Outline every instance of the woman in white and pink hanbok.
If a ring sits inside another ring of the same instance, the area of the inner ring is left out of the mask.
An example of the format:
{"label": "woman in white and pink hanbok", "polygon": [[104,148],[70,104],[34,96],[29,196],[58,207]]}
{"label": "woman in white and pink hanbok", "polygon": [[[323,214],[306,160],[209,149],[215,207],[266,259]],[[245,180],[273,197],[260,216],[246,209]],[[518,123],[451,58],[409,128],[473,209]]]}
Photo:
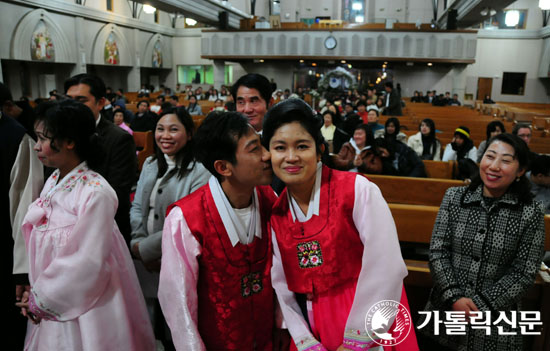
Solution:
{"label": "woman in white and pink hanbok", "polygon": [[22,232],[25,239],[29,258],[29,278],[31,289],[18,305],[29,320],[24,350],[155,350],[154,338],[141,291],[127,246],[114,220],[117,204],[116,194],[104,178],[89,168],[97,164],[96,151],[95,121],[90,110],[82,104],[72,101],[65,101],[52,107],[39,117],[35,130],[39,139],[35,148],[39,158],[45,165],[57,168],[47,181],[39,198],[30,206],[23,222]]}

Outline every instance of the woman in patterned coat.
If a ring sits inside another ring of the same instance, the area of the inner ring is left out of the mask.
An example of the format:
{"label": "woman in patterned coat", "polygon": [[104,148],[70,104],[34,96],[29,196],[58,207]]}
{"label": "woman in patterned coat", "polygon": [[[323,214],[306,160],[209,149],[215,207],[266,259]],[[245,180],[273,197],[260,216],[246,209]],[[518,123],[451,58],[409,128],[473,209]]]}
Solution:
{"label": "woman in patterned coat", "polygon": [[[425,317],[420,317],[419,330],[443,346],[436,349],[477,350],[489,351],[522,350],[521,330],[516,324],[513,328],[502,320],[500,311],[504,311],[509,321],[514,313],[520,320],[521,299],[534,282],[536,273],[541,261],[545,237],[543,210],[540,204],[532,200],[529,190],[529,183],[525,175],[528,159],[528,147],[522,140],[510,134],[500,134],[490,140],[480,165],[480,176],[467,187],[449,188],[443,199],[433,231],[430,247],[430,267],[433,279],[433,287],[425,311],[431,311],[431,318],[428,322]],[[447,320],[445,311],[463,312],[470,323],[464,325],[463,335],[448,335],[450,327],[434,321],[435,311],[439,311],[439,321]],[[483,320],[487,320],[485,312],[490,311],[491,316],[486,327],[473,325],[470,319],[477,315],[476,311],[484,312]],[[435,325],[440,329],[436,334]]]}

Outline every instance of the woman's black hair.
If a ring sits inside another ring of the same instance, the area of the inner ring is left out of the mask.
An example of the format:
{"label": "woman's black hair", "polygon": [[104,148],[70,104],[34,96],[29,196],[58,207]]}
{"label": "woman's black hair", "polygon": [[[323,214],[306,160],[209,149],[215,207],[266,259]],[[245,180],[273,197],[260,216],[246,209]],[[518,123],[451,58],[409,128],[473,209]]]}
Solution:
{"label": "woman's black hair", "polygon": [[[183,148],[178,151],[175,156],[175,161],[178,168],[179,166],[178,176],[180,179],[184,177],[188,171],[188,167],[194,159],[193,146],[194,145],[192,137],[195,130],[194,124],[192,119],[186,110],[182,107],[177,108],[173,107],[162,110],[159,120],[164,116],[170,114],[174,114],[183,125],[189,139]],[[155,154],[152,159],[157,159],[158,169],[157,177],[160,178],[165,174],[168,168],[168,165],[162,152],[155,142],[154,145]]]}
{"label": "woman's black hair", "polygon": [[334,112],[329,109],[328,109],[321,115],[324,116],[327,112],[327,111],[332,113],[332,120],[333,124],[337,127],[341,127],[342,123],[342,119],[338,106],[334,105],[336,112]]}
{"label": "woman's black hair", "polygon": [[395,127],[395,131],[394,134],[396,137],[398,133],[399,135],[400,129],[400,123],[398,118],[394,117],[389,117],[391,118],[388,118],[385,124],[385,133],[387,136],[387,128],[390,123],[393,123]]}
{"label": "woman's black hair", "polygon": [[428,141],[426,142],[430,145],[430,149],[431,149],[429,153],[432,155],[432,160],[435,155],[437,151],[438,145],[438,141],[439,141],[436,137],[436,130],[435,123],[432,119],[428,118],[424,118],[419,125],[419,130],[421,130],[421,126],[423,122],[425,124],[430,128],[430,132],[427,136],[421,135],[422,139]]}
{"label": "woman's black hair", "polygon": [[323,124],[323,120],[317,115],[307,103],[300,99],[291,98],[278,103],[270,109],[269,109],[264,118],[262,138],[262,142],[268,150],[270,141],[277,129],[286,124],[293,122],[297,122],[310,134],[314,141],[316,146],[317,154],[322,154],[321,147],[324,141],[320,129]]}
{"label": "woman's black hair", "polygon": [[[400,131],[400,124],[399,120],[395,117],[391,117],[386,120],[384,131],[384,135],[383,139],[385,139],[388,144],[391,144],[391,147],[395,149],[397,147],[394,145],[397,141],[397,137]],[[390,134],[388,134],[388,128],[389,124],[393,124],[395,128],[395,129],[394,133]],[[381,139],[383,138],[378,138]]]}
{"label": "woman's black hair", "polygon": [[491,133],[497,130],[495,129],[498,127],[499,127],[502,133],[506,133],[505,128],[502,122],[498,121],[492,121],[487,125],[486,132],[486,140],[488,141],[491,137]]}
{"label": "woman's black hair", "polygon": [[419,130],[420,132],[422,123],[426,124],[430,129],[430,132],[427,137],[431,139],[435,139],[436,128],[435,127],[435,123],[432,119],[428,118],[424,118],[419,125]]}
{"label": "woman's black hair", "polygon": [[92,112],[87,106],[79,102],[70,99],[59,101],[48,101],[41,104],[37,109],[37,114],[36,123],[43,123],[44,136],[50,139],[50,148],[58,153],[57,141],[72,141],[75,145],[74,149],[81,162],[86,161],[90,169],[97,171],[103,162],[104,156],[104,151],[99,143],[99,138],[96,132],[96,122]]}
{"label": "woman's black hair", "polygon": [[[529,163],[529,149],[526,143],[520,138],[514,135],[507,133],[502,133],[492,138],[488,141],[486,151],[492,143],[499,141],[510,145],[514,150],[514,159],[518,160],[520,170],[527,170]],[[531,184],[525,173],[517,180],[512,182],[506,191],[516,195],[521,203],[526,204],[530,204],[533,198],[531,192]],[[468,188],[472,190],[476,189],[478,186],[483,184],[483,183],[479,174],[473,178],[471,183]]]}
{"label": "woman's black hair", "polygon": [[360,130],[359,129],[364,131],[366,135],[365,146],[371,146],[371,150],[376,154],[378,154],[377,149],[378,151],[377,145],[375,142],[374,134],[372,130],[368,124],[361,124],[356,126],[352,135],[352,138],[356,130]]}
{"label": "woman's black hair", "polygon": [[332,123],[334,126],[335,118],[335,113],[330,110],[326,109],[328,110],[326,110],[321,114],[323,118],[323,122],[324,120],[324,116],[328,114],[331,116]]}

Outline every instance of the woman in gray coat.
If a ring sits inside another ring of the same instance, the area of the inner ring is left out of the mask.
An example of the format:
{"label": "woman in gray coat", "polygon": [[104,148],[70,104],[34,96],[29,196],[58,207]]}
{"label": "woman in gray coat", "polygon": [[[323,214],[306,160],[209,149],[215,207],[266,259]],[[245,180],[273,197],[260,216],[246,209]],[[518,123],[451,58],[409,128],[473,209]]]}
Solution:
{"label": "woman in gray coat", "polygon": [[131,250],[135,258],[136,271],[150,312],[153,325],[161,312],[158,307],[157,296],[159,274],[160,268],[162,233],[167,207],[174,202],[196,190],[208,182],[210,174],[202,165],[194,160],[192,137],[194,130],[194,123],[183,107],[164,110],[155,128],[155,155],[147,158],[142,169],[130,213],[130,219],[132,231]]}
{"label": "woman in gray coat", "polygon": [[[441,205],[433,231],[430,247],[430,268],[433,280],[433,287],[425,311],[432,312],[429,320],[421,316],[419,326],[420,331],[442,346],[436,349],[499,351],[523,349],[521,330],[517,324],[513,327],[502,320],[496,323],[502,310],[508,320],[512,320],[514,314],[520,320],[521,299],[534,282],[542,257],[545,237],[544,226],[544,213],[540,203],[534,201],[529,191],[530,184],[524,173],[528,163],[528,149],[526,144],[517,137],[510,134],[500,134],[490,140],[480,165],[479,177],[467,187],[449,188]],[[449,327],[436,321],[434,311],[439,312],[439,319],[445,322],[447,310],[464,314],[468,323],[463,325],[462,335],[449,335]],[[488,320],[488,327],[472,326],[470,318],[474,318],[479,312],[485,313],[478,320]],[[436,323],[439,329],[438,336],[435,331]],[[487,319],[488,310],[491,316]],[[430,348],[426,344],[423,349]]]}

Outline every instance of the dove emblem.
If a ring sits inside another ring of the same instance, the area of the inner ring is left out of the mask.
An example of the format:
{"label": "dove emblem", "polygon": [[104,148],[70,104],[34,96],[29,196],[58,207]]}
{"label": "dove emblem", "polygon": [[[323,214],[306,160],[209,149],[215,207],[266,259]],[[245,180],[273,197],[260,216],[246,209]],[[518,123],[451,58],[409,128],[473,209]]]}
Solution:
{"label": "dove emblem", "polygon": [[367,313],[365,320],[366,330],[372,332],[369,335],[373,341],[382,346],[389,346],[396,345],[403,341],[409,334],[411,327],[411,320],[409,311],[401,304],[392,300],[384,300],[377,303],[371,307]]}

